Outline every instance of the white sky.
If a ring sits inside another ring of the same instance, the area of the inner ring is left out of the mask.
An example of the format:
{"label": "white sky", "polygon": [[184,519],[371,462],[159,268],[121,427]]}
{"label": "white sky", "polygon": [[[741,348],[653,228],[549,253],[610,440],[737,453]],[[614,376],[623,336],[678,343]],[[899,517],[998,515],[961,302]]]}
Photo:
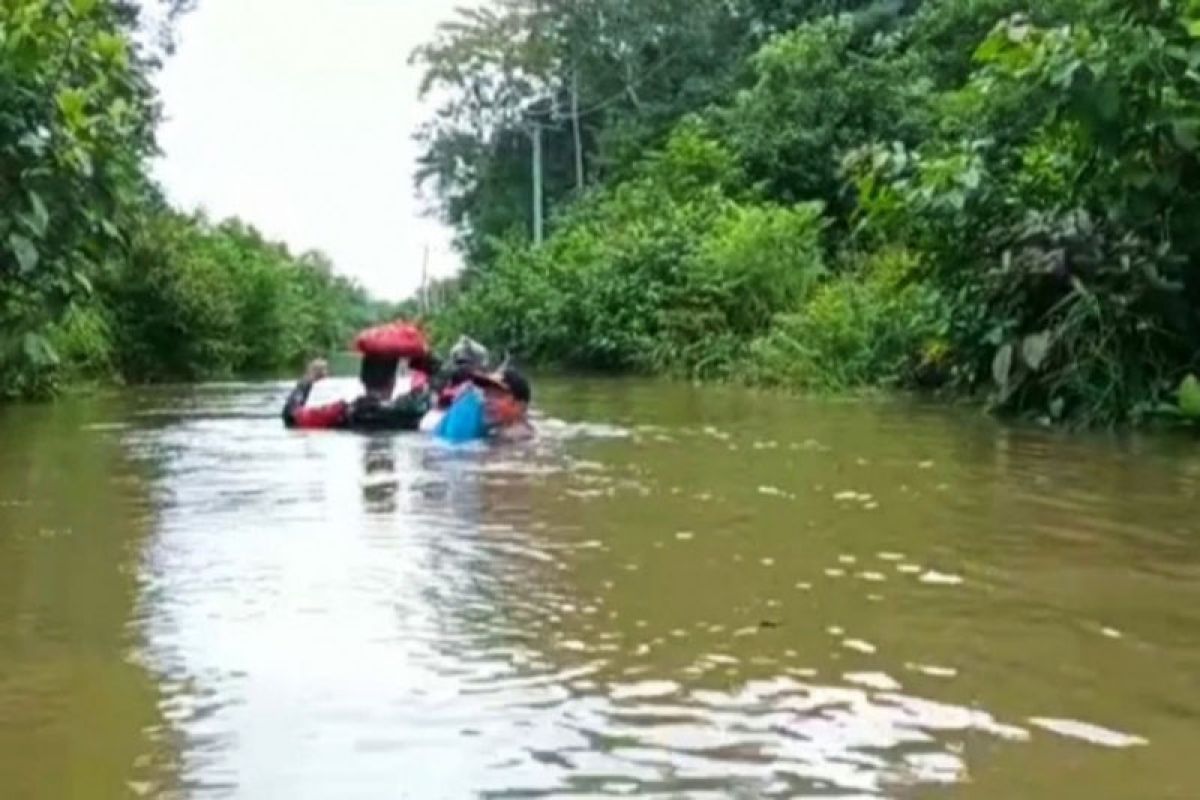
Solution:
{"label": "white sky", "polygon": [[418,149],[410,138],[430,109],[417,101],[420,71],[406,63],[411,50],[429,38],[437,22],[451,14],[457,0],[202,0],[197,10],[183,18],[178,33],[178,49],[158,78],[167,117],[158,137],[165,155],[155,169],[173,203],[182,208],[202,207],[215,217],[239,215],[271,237],[286,241],[296,252],[316,247],[331,255],[340,271],[355,277],[380,298],[401,299],[420,285],[423,247],[430,244],[430,277],[449,275],[458,269],[458,256],[449,248],[450,232],[436,220],[424,217],[412,183]]}

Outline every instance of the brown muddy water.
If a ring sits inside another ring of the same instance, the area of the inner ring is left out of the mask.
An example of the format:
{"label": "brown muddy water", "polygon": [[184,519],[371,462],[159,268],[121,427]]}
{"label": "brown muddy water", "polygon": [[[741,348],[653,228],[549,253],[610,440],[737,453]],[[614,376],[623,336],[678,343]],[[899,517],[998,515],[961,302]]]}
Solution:
{"label": "brown muddy water", "polygon": [[542,437],[530,446],[450,451],[419,437],[285,432],[276,414],[287,385],[262,383],[121,392],[46,406],[0,408],[0,798],[472,798],[477,797],[1200,798],[1200,444],[1189,438],[1085,437],[1001,426],[974,413],[891,402],[834,402],[633,381],[560,381],[537,386]]}

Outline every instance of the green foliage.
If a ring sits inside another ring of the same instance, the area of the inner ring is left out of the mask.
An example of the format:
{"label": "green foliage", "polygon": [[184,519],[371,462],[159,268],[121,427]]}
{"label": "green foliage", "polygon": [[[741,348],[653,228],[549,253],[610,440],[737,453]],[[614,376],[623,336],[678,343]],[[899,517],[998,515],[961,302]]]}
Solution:
{"label": "green foliage", "polygon": [[[424,174],[442,216],[456,225],[469,265],[461,280],[437,298],[439,334],[471,333],[523,358],[597,369],[648,370],[824,388],[885,384],[986,394],[997,411],[1082,423],[1121,423],[1160,414],[1195,416],[1200,330],[1200,6],[1191,0],[944,0],[921,2],[706,0],[540,2],[500,0],[484,9],[466,10],[415,56],[445,103],[421,134]],[[133,36],[134,5],[116,0],[0,0],[0,396],[49,393],[63,377],[112,374],[154,380],[268,370],[339,342],[381,310],[314,253],[296,257],[238,222],[216,225],[164,211],[146,171],[157,114],[150,78],[154,63]],[[550,237],[540,248],[528,243],[532,198],[529,126],[542,128]]]}
{"label": "green foliage", "polygon": [[94,273],[125,245],[122,233],[134,220],[146,188],[144,161],[153,148],[152,130],[157,114],[144,60],[128,38],[129,15],[116,3],[36,0],[4,0],[0,17],[0,397],[22,394],[44,394],[51,390],[60,360],[52,347],[51,327],[73,302],[88,295]]}
{"label": "green foliage", "polygon": [[110,380],[118,376],[114,353],[114,338],[109,314],[98,302],[71,305],[59,322],[49,330],[49,343],[61,361],[67,379]]}
{"label": "green foliage", "polygon": [[587,368],[655,370],[684,374],[720,374],[728,371],[752,334],[765,328],[773,315],[804,296],[822,273],[821,214],[816,204],[785,208],[753,202],[731,152],[694,124],[682,126],[661,150],[647,155],[631,179],[592,194],[558,221],[556,235],[540,250],[519,243],[506,245],[495,262],[476,278],[437,323],[444,336],[466,330],[528,358]]}
{"label": "green foliage", "polygon": [[824,222],[820,205],[815,202],[788,207],[765,205],[739,206],[718,222],[703,240],[689,266],[694,280],[713,293],[712,302],[721,312],[731,332],[743,336],[752,336],[764,330],[776,312],[794,307],[809,296],[824,273],[820,235]]}
{"label": "green foliage", "polygon": [[[1200,331],[1200,130],[1200,7],[1189,0],[1052,0],[1034,5],[1008,0],[933,0],[921,3],[732,2],[718,10],[706,3],[687,19],[655,18],[652,9],[597,23],[606,5],[599,0],[543,11],[555,32],[540,41],[542,87],[527,93],[510,81],[512,108],[562,108],[571,69],[587,63],[586,86],[617,86],[621,116],[589,120],[584,144],[598,187],[553,217],[552,236],[541,250],[511,239],[495,256],[470,249],[471,270],[445,324],[493,334],[529,358],[587,366],[665,370],[818,388],[870,385],[931,386],[988,395],[995,410],[1080,423],[1120,423],[1158,414],[1193,414]],[[678,41],[682,61],[696,57],[698,43],[718,41],[713,24],[744,36],[739,46],[709,57],[699,79],[673,73],[644,94],[629,64],[655,65],[665,52],[651,43]],[[465,175],[493,175],[507,157],[492,147],[494,128],[457,129]],[[483,75],[468,59],[457,58],[451,93]],[[570,199],[561,176],[549,192],[558,209]],[[525,184],[527,160],[506,179],[507,190]],[[499,190],[476,182],[480,201]],[[504,45],[525,53],[519,38]]]}
{"label": "green foliage", "polygon": [[122,370],[136,380],[168,379],[178,370],[182,377],[198,377],[204,373],[229,374],[239,360],[236,337],[238,310],[228,265],[214,257],[208,242],[181,219],[167,217],[147,227],[134,242],[130,258],[105,290],[121,333],[117,344]]}
{"label": "green foliage", "polygon": [[745,58],[771,36],[822,10],[865,5],[861,2],[797,0],[656,0],[652,3],[623,0],[579,0],[569,3],[547,3],[536,0],[496,0],[459,9],[457,17],[441,26],[433,40],[412,55],[425,70],[425,90],[439,94],[439,110],[417,135],[423,149],[420,183],[431,188],[441,215],[455,226],[472,264],[496,259],[495,240],[531,232],[531,147],[527,129],[534,123],[541,124],[545,158],[545,198],[552,212],[581,195],[575,164],[579,159],[587,186],[629,175],[649,152],[662,146],[679,120],[717,101],[735,86]]}
{"label": "green foliage", "polygon": [[922,81],[902,60],[888,57],[894,42],[865,37],[859,17],[829,17],[800,27],[771,41],[749,60],[755,83],[738,94],[720,115],[730,142],[746,163],[753,178],[763,181],[772,197],[789,202],[818,198],[834,209],[842,202],[843,185],[837,170],[842,154],[865,140],[913,140],[921,133]]}
{"label": "green foliage", "polygon": [[840,390],[876,384],[899,385],[941,382],[948,367],[948,307],[938,291],[922,280],[919,263],[910,252],[885,250],[843,271],[823,285],[794,312],[780,316],[767,334],[754,341],[744,375],[757,382],[824,390]]}
{"label": "green foliage", "polygon": [[943,116],[937,135],[914,150],[876,145],[859,150],[848,162],[860,196],[859,215],[869,240],[902,240],[926,253],[954,306],[954,337],[966,385],[991,387],[996,408],[1049,417],[1108,423],[1129,420],[1161,406],[1193,363],[1200,336],[1200,282],[1188,267],[1200,252],[1200,240],[1189,221],[1197,212],[1197,125],[1200,95],[1191,65],[1200,63],[1200,47],[1189,37],[1181,3],[1129,7],[1094,1],[1083,5],[1089,16],[1068,25],[1041,26],[1021,15],[1002,20],[974,51],[975,68],[962,86],[946,91],[933,102]]}
{"label": "green foliage", "polygon": [[1200,419],[1200,381],[1192,374],[1188,374],[1181,383],[1178,392],[1178,406],[1182,416],[1193,420]]}
{"label": "green foliage", "polygon": [[610,192],[596,192],[558,222],[559,233],[540,251],[519,242],[509,242],[489,270],[476,278],[449,315],[475,334],[526,356],[604,370],[641,367],[668,290],[679,281],[683,254],[695,250],[694,240],[711,226],[727,202],[721,184],[737,180],[729,153],[694,131],[682,131],[663,152],[648,157],[641,178],[620,184]]}
{"label": "green foliage", "polygon": [[269,371],[330,349],[344,347],[356,325],[366,321],[354,313],[366,303],[361,290],[331,273],[327,260],[315,253],[296,259],[284,247],[263,240],[254,230],[233,220],[213,227],[202,219],[163,214],[135,240],[130,260],[107,279],[100,292],[115,321],[116,339],[115,358],[122,374],[134,380],[164,380]]}

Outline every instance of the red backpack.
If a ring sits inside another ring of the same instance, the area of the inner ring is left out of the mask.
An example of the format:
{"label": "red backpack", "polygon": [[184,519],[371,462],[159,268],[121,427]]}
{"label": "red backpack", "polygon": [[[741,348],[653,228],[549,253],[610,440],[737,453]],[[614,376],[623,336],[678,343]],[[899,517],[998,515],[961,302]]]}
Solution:
{"label": "red backpack", "polygon": [[416,325],[401,320],[363,330],[356,338],[354,344],[355,349],[363,355],[370,357],[404,359],[423,358],[430,353],[428,342],[424,334]]}

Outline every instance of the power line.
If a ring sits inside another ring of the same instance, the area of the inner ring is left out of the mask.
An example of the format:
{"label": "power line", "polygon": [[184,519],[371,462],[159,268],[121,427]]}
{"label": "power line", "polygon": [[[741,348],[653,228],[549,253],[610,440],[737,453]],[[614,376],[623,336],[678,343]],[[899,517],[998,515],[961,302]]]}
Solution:
{"label": "power line", "polygon": [[624,86],[621,90],[589,107],[581,109],[577,112],[566,109],[556,104],[549,110],[548,115],[552,117],[559,116],[570,116],[577,113],[580,118],[602,110],[612,105],[633,91],[645,85],[648,80],[664,68],[679,55],[680,51],[666,56],[657,63],[643,72],[642,76],[638,81]]}

